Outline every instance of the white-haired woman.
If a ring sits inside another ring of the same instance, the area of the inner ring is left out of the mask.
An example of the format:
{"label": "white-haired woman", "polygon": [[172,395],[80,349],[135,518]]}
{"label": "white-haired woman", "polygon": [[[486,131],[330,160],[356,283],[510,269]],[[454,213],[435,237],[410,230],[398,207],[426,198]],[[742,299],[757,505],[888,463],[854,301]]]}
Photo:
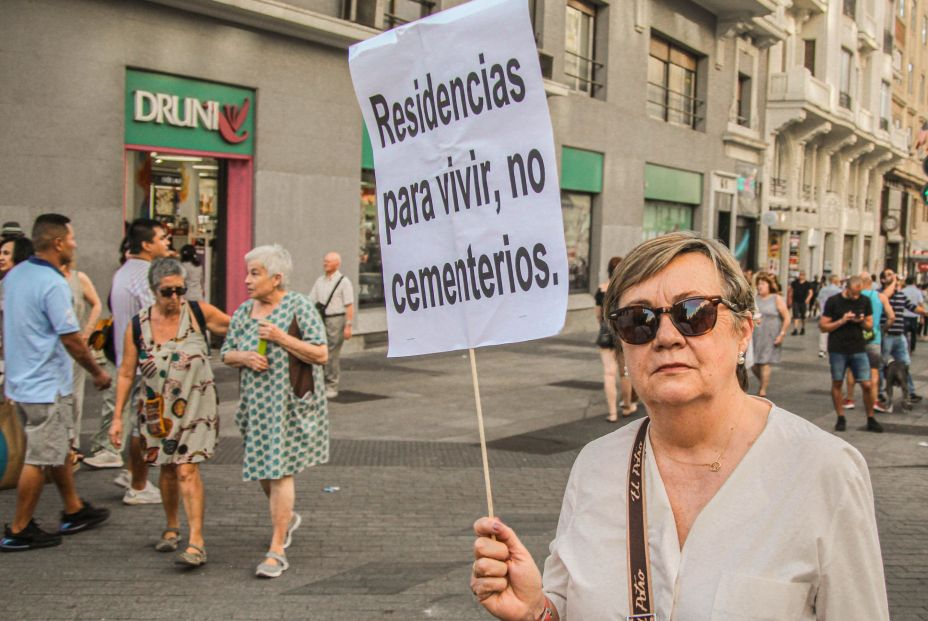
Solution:
{"label": "white-haired woman", "polygon": [[[166,527],[154,548],[161,553],[178,550],[180,539],[179,498],[182,498],[189,528],[187,544],[175,559],[176,564],[197,568],[206,562],[207,556],[203,535],[204,495],[199,464],[213,456],[219,433],[218,399],[209,358],[206,331],[224,335],[231,319],[216,307],[202,302],[186,302],[185,267],[175,258],[157,258],[149,265],[148,280],[155,297],[155,303],[134,316],[124,336],[124,351],[117,382],[115,412],[123,412],[138,370],[142,373],[141,398],[144,404],[138,418],[142,451],[146,462],[160,466],[160,483],[162,504],[166,515]],[[110,439],[118,448],[122,439],[122,417],[114,416],[110,428]]]}
{"label": "white-haired woman", "polygon": [[752,335],[753,293],[732,254],[718,242],[687,233],[675,233],[644,242],[626,256],[605,297],[604,311],[622,345],[634,385],[650,416],[590,443],[577,458],[568,481],[556,535],[542,575],[513,530],[496,519],[478,519],[471,591],[492,614],[504,620],[651,619],[691,621],[767,619],[804,621],[887,620],[889,616],[871,486],[866,464],[857,449],[807,421],[744,391],[744,351]]}
{"label": "white-haired woman", "polygon": [[[289,253],[277,244],[257,247],[245,255],[247,267],[246,285],[250,298],[235,311],[222,351],[223,362],[241,370],[240,383],[241,398],[236,420],[244,440],[243,480],[258,481],[268,498],[273,531],[269,549],[256,571],[258,577],[276,578],[290,566],[284,553],[302,519],[294,510],[295,494],[293,476],[307,467],[327,462],[329,449],[328,420],[323,371],[328,355],[324,325],[309,298],[286,289],[292,264]],[[292,357],[312,365],[313,390],[297,395],[291,383],[290,369]]]}

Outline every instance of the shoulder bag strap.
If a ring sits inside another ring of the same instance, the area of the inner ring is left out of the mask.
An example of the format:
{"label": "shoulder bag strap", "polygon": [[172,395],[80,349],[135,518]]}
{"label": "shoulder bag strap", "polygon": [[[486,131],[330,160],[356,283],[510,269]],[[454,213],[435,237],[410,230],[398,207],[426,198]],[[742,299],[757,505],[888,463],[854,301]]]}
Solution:
{"label": "shoulder bag strap", "polygon": [[332,299],[340,284],[344,278],[344,275],[342,275],[333,288],[322,310],[325,311],[330,303]]}
{"label": "shoulder bag strap", "polygon": [[187,303],[192,313],[200,332],[203,336],[205,341],[206,341],[207,355],[210,355],[210,349],[209,339],[207,335],[207,325],[204,314],[200,305],[197,301],[188,301]]}
{"label": "shoulder bag strap", "polygon": [[142,340],[143,340],[141,327],[140,316],[139,314],[132,316],[131,325],[133,341],[137,349],[137,352],[141,352],[143,348]]}
{"label": "shoulder bag strap", "polygon": [[650,581],[649,547],[647,537],[647,526],[644,469],[645,465],[645,448],[649,418],[645,418],[637,433],[631,454],[629,463],[627,497],[627,551],[630,610],[627,620],[654,620],[652,591]]}

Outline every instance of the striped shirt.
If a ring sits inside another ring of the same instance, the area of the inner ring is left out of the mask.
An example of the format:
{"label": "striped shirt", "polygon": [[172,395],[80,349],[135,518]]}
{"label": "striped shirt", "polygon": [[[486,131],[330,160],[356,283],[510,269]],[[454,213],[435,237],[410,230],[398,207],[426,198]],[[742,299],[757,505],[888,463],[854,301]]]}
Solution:
{"label": "striped shirt", "polygon": [[917,306],[911,303],[902,291],[897,289],[889,299],[890,304],[895,314],[895,320],[888,328],[886,332],[889,335],[900,335],[904,334],[905,328],[904,311],[909,310],[914,312]]}
{"label": "striped shirt", "polygon": [[116,363],[117,367],[121,364],[125,335],[133,316],[154,303],[154,295],[149,286],[148,281],[149,261],[133,258],[129,258],[114,275],[110,296],[116,351]]}

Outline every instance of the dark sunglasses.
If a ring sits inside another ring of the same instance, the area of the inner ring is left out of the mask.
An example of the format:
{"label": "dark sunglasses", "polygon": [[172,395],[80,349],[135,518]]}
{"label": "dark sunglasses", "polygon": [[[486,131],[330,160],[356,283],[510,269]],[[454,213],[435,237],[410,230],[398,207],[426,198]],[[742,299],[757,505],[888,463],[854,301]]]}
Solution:
{"label": "dark sunglasses", "polygon": [[159,290],[160,295],[165,298],[171,298],[175,294],[179,297],[184,296],[187,291],[187,287],[182,287],[164,288]]}
{"label": "dark sunglasses", "polygon": [[652,308],[647,306],[635,305],[614,310],[607,315],[613,330],[621,340],[629,344],[638,345],[648,343],[656,337],[660,324],[660,314],[668,314],[673,324],[682,335],[688,337],[700,336],[709,332],[715,327],[718,316],[717,306],[722,303],[732,309],[732,304],[720,296],[704,297],[700,296],[683,299],[668,307]]}

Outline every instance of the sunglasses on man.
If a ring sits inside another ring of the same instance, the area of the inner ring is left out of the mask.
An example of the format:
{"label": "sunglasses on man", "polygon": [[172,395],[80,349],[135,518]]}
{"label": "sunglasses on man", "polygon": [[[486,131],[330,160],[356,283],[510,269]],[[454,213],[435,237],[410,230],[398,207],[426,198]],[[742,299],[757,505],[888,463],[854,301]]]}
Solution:
{"label": "sunglasses on man", "polygon": [[667,313],[672,323],[684,337],[696,337],[707,333],[715,327],[718,316],[718,305],[723,304],[732,309],[733,304],[720,296],[696,296],[681,300],[670,306],[657,308],[641,305],[632,305],[612,311],[607,315],[613,330],[623,342],[634,345],[640,345],[650,342],[656,337],[660,324],[660,316]]}

